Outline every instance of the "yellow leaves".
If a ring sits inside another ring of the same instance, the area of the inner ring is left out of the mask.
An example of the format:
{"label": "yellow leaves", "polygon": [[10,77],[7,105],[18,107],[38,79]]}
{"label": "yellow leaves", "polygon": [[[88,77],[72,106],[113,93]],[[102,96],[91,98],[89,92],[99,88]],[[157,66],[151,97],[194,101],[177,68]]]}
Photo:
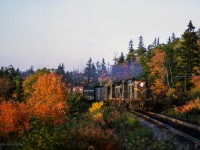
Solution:
{"label": "yellow leaves", "polygon": [[94,118],[97,119],[102,119],[102,115],[103,117],[102,113],[98,113],[94,115]]}
{"label": "yellow leaves", "polygon": [[93,117],[92,115],[92,119],[97,123],[99,123],[103,125],[106,123],[103,121],[103,115],[100,111],[101,107],[103,106],[103,102],[96,102],[92,104],[91,108],[89,108],[89,112],[92,113]]}
{"label": "yellow leaves", "polygon": [[88,110],[92,113],[98,110],[103,106],[103,102],[96,102],[94,103],[93,103],[91,108]]}

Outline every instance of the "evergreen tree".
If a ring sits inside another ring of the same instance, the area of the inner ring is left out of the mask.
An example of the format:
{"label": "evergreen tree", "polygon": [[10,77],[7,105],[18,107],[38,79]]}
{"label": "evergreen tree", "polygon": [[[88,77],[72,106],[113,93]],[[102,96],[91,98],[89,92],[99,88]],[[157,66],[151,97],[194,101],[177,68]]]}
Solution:
{"label": "evergreen tree", "polygon": [[173,42],[176,38],[175,33],[173,32],[171,38]]}
{"label": "evergreen tree", "polygon": [[135,56],[136,58],[135,54],[136,56],[135,51],[133,48],[133,43],[132,38],[129,43],[129,51],[127,55],[126,61],[129,63],[130,63],[136,60],[136,59]]}
{"label": "evergreen tree", "polygon": [[170,44],[171,42],[171,37],[169,37],[167,43]]}
{"label": "evergreen tree", "polygon": [[67,82],[67,78],[66,77],[64,64],[62,63],[63,64],[59,64],[59,65],[55,72],[57,72],[55,73],[59,75],[62,76],[62,81],[66,83]]}
{"label": "evergreen tree", "polygon": [[178,61],[178,66],[180,70],[181,73],[185,75],[191,75],[192,72],[194,67],[199,65],[200,63],[200,48],[197,44],[198,37],[196,32],[194,31],[195,27],[193,25],[191,21],[190,21],[187,28],[182,36],[181,46],[178,51],[179,60]]}
{"label": "evergreen tree", "polygon": [[96,68],[94,64],[95,63],[92,63],[91,74],[91,83],[92,81],[94,85],[95,84],[98,82],[98,77],[96,73]]}
{"label": "evergreen tree", "polygon": [[118,64],[123,64],[125,62],[125,58],[123,52],[121,52],[121,54],[118,60]]}
{"label": "evergreen tree", "polygon": [[61,75],[63,75],[64,77],[65,73],[64,69],[65,69],[63,62],[61,65],[60,63],[56,71],[56,74]]}
{"label": "evergreen tree", "polygon": [[85,71],[85,75],[87,78],[87,82],[88,86],[90,84],[95,84],[98,80],[98,78],[96,73],[97,71],[96,72],[96,67],[95,66],[93,62],[92,64],[92,58],[90,58],[87,63],[86,66]]}
{"label": "evergreen tree", "polygon": [[160,41],[158,36],[157,42],[157,46],[161,45],[160,44]]}
{"label": "evergreen tree", "polygon": [[129,43],[129,52],[134,52],[133,45],[133,43],[132,38]]}
{"label": "evergreen tree", "polygon": [[188,25],[188,29],[185,31],[190,32],[194,32],[195,27],[193,25],[191,19]]}
{"label": "evergreen tree", "polygon": [[98,76],[100,76],[101,70],[100,62],[98,60],[96,63],[96,72]]}
{"label": "evergreen tree", "polygon": [[15,96],[16,101],[22,102],[22,101],[24,98],[24,91],[22,86],[23,82],[23,79],[20,77],[19,76],[16,80],[16,89],[15,94],[16,92],[16,98]]}
{"label": "evergreen tree", "polygon": [[106,71],[105,59],[103,57],[101,65],[101,69],[102,71]]}
{"label": "evergreen tree", "polygon": [[157,45],[157,39],[155,38],[152,45],[153,45],[154,49]]}
{"label": "evergreen tree", "polygon": [[145,53],[146,51],[145,47],[144,46],[143,38],[141,35],[139,38],[139,42],[137,52],[137,57],[138,57]]}
{"label": "evergreen tree", "polygon": [[87,84],[89,84],[89,80],[91,79],[92,75],[92,61],[91,57],[90,57],[86,65],[85,72],[86,77],[87,75]]}

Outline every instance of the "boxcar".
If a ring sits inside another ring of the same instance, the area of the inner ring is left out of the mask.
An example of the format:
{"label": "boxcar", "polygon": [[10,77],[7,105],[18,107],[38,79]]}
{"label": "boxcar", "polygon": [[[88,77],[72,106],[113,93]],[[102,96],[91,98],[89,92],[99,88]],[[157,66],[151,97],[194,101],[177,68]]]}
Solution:
{"label": "boxcar", "polygon": [[99,101],[102,100],[106,100],[107,98],[107,87],[103,86],[96,86],[94,87],[95,91],[95,100]]}
{"label": "boxcar", "polygon": [[86,98],[90,101],[94,101],[95,99],[95,95],[94,97],[95,93],[94,86],[84,86],[83,89],[83,93]]}

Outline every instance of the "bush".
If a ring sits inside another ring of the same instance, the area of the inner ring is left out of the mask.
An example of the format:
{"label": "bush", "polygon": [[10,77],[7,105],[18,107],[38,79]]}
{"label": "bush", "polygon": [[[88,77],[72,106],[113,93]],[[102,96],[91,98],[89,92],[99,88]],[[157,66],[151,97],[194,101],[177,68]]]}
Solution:
{"label": "bush", "polygon": [[69,112],[70,110],[69,115],[72,115],[70,116],[74,117],[83,112],[86,112],[88,109],[89,105],[87,104],[87,100],[81,93],[75,92],[73,93],[69,96],[69,97],[67,101],[69,108]]}

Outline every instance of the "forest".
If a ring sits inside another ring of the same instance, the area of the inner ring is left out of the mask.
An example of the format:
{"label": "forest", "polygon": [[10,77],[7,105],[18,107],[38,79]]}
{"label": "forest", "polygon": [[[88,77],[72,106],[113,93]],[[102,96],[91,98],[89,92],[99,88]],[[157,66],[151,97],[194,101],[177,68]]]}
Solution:
{"label": "forest", "polygon": [[196,125],[200,126],[200,29],[196,29],[191,20],[180,38],[173,33],[168,39],[166,43],[159,43],[159,36],[153,40],[152,44],[145,47],[142,36],[139,37],[139,42],[138,47],[134,50],[134,41],[130,40],[127,54],[121,53],[119,57],[114,56],[112,65],[106,63],[104,57],[101,61],[93,62],[92,55],[89,59],[83,72],[77,70],[73,71],[65,71],[65,66],[61,63],[56,69],[45,68],[34,70],[33,65],[26,72],[12,66],[4,67],[2,66],[0,70],[0,147],[7,149],[12,149],[14,145],[16,149],[132,149],[133,146],[136,149],[143,149],[147,148],[154,149],[158,147],[163,150],[167,146],[172,149],[176,147],[171,141],[158,141],[152,138],[152,133],[147,129],[141,128],[137,120],[133,118],[130,114],[104,104],[103,102],[89,104],[81,92],[71,92],[71,88],[77,86],[94,85],[104,85],[111,80],[123,80],[128,78],[142,80],[147,83],[148,90],[147,95],[155,100],[154,111],[168,115]]}

